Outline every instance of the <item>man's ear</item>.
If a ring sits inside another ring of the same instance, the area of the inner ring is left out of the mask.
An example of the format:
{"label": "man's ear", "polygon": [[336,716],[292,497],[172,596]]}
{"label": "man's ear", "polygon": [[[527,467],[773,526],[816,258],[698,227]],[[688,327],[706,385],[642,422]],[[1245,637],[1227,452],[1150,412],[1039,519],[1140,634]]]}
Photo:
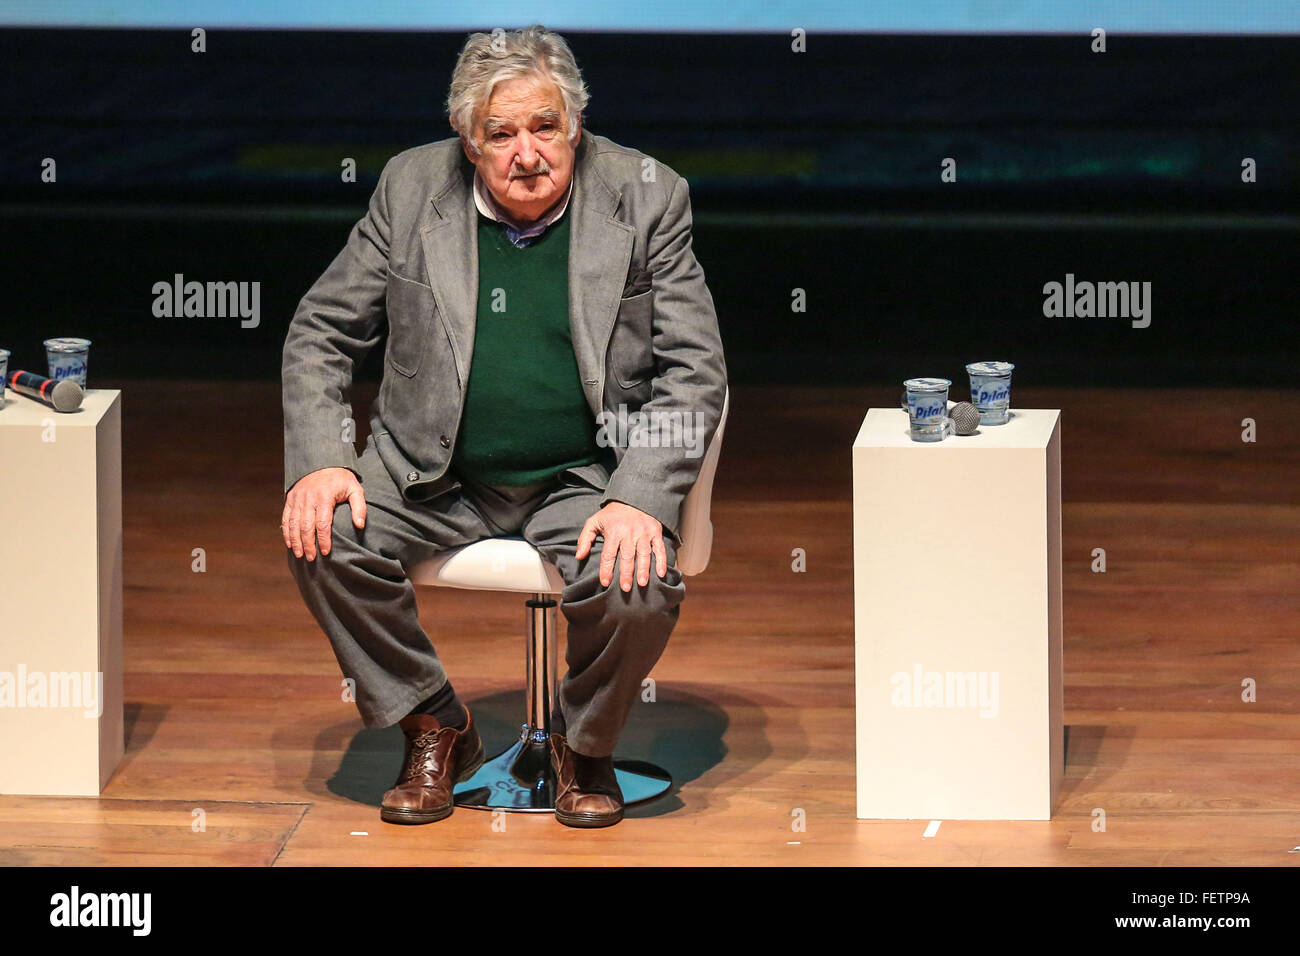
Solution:
{"label": "man's ear", "polygon": [[471,163],[476,165],[478,157],[475,156],[470,147],[467,138],[462,134],[460,134],[460,139],[463,151],[466,157]]}

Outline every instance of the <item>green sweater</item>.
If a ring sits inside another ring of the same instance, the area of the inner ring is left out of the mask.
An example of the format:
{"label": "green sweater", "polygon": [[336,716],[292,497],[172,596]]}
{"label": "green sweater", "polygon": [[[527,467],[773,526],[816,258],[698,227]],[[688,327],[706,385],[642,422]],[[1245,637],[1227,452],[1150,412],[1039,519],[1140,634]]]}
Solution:
{"label": "green sweater", "polygon": [[519,486],[547,480],[566,468],[600,460],[604,450],[597,444],[595,423],[582,388],[570,333],[568,270],[571,214],[566,214],[524,248],[514,246],[500,224],[478,215],[478,307],[472,360],[463,414],[452,458],[452,469],[487,485]]}

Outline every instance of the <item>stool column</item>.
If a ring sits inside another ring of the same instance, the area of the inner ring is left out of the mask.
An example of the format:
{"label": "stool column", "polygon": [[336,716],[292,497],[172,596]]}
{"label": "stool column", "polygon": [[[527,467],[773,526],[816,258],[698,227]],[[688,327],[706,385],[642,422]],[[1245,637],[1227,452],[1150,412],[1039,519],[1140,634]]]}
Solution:
{"label": "stool column", "polygon": [[549,737],[552,709],[554,705],[557,661],[556,620],[557,602],[547,595],[536,592],[526,603],[526,613],[528,617],[528,645],[525,664],[526,712],[528,724],[524,729],[525,736],[543,743]]}

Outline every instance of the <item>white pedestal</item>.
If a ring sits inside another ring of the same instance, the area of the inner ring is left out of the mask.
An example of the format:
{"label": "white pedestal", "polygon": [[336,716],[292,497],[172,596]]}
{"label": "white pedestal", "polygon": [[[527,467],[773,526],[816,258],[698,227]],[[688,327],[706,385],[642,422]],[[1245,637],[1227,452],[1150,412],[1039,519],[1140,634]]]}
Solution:
{"label": "white pedestal", "polygon": [[1009,423],[934,443],[911,442],[906,411],[873,407],[868,413],[853,446],[853,478],[858,818],[1044,820],[1050,818],[1064,770],[1063,715],[1059,410],[1015,409]]}
{"label": "white pedestal", "polygon": [[66,414],[6,389],[0,412],[0,500],[5,510],[0,545],[0,761],[0,794],[97,795],[123,756],[121,409],[120,390],[89,389],[79,410]]}

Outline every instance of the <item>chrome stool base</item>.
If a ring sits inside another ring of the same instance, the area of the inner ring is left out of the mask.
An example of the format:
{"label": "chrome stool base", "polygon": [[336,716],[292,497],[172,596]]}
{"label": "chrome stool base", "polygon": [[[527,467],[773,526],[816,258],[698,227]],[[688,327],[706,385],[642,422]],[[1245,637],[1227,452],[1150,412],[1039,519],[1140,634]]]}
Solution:
{"label": "chrome stool base", "polygon": [[[556,611],[558,604],[550,594],[536,593],[525,602],[527,630],[525,673],[526,723],[522,725],[520,739],[504,752],[486,761],[472,777],[456,785],[453,790],[454,805],[469,808],[518,812],[554,812],[557,784],[550,760],[549,736],[551,715],[555,700],[556,648]],[[627,806],[651,800],[665,793],[671,786],[671,776],[657,765],[615,758],[615,774]]]}
{"label": "chrome stool base", "polygon": [[[548,736],[526,728],[520,740],[499,755],[486,761],[472,777],[456,785],[453,792],[456,806],[477,809],[545,813],[554,812],[556,789],[555,777],[550,761]],[[662,796],[672,785],[668,772],[653,764],[615,758],[615,773],[627,807]]]}

